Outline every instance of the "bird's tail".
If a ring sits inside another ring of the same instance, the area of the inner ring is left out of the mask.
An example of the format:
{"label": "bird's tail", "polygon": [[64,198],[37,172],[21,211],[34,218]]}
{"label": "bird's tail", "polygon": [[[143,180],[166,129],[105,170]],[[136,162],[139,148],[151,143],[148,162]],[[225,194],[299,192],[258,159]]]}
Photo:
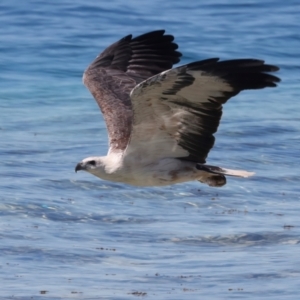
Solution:
{"label": "bird's tail", "polygon": [[205,165],[201,164],[197,164],[196,167],[198,170],[205,171],[209,173],[221,175],[233,176],[238,177],[242,177],[246,178],[254,175],[255,173],[242,170],[234,170],[222,168],[215,166]]}

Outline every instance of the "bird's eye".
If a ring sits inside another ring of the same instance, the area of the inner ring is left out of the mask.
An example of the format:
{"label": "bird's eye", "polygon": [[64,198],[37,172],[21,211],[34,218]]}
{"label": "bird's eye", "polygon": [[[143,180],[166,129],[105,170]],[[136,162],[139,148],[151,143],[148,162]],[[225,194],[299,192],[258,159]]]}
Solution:
{"label": "bird's eye", "polygon": [[95,160],[91,160],[90,162],[89,160],[89,164],[95,166],[96,165],[96,161]]}

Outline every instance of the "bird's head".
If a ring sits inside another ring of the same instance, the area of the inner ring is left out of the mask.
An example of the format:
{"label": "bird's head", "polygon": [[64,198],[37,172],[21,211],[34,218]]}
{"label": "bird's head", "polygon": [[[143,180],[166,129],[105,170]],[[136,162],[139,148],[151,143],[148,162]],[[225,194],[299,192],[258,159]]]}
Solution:
{"label": "bird's head", "polygon": [[98,177],[103,178],[105,175],[106,174],[106,170],[105,157],[89,157],[84,159],[76,165],[75,170],[75,172],[80,171],[82,170],[90,173]]}

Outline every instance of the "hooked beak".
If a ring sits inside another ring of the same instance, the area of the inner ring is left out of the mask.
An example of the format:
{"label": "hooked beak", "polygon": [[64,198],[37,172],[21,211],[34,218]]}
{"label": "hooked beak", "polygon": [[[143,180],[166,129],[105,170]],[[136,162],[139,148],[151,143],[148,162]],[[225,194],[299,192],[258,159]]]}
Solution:
{"label": "hooked beak", "polygon": [[81,162],[77,164],[75,168],[75,172],[77,173],[77,171],[84,170],[85,169],[82,163],[83,162]]}

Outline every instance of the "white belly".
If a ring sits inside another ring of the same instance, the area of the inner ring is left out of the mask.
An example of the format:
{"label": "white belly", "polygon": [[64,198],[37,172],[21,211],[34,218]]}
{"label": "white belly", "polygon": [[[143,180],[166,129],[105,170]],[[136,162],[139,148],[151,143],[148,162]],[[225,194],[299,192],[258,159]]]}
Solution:
{"label": "white belly", "polygon": [[196,168],[194,163],[189,162],[171,158],[166,159],[161,159],[158,163],[145,165],[135,165],[135,167],[130,166],[122,168],[121,172],[123,176],[119,173],[117,177],[123,182],[129,184],[137,186],[161,186],[185,182],[195,180],[199,177],[199,172]]}

